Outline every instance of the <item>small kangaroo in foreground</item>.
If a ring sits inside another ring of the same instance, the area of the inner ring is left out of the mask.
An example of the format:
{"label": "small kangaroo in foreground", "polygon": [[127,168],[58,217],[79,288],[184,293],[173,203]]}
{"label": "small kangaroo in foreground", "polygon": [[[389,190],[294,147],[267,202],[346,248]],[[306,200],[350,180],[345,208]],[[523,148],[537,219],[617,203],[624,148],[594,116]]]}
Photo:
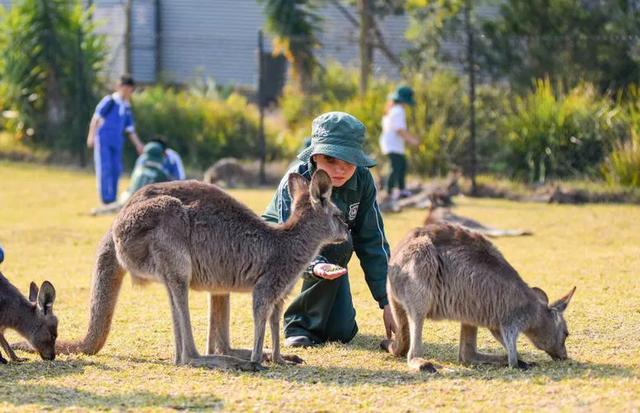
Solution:
{"label": "small kangaroo in foreground", "polygon": [[[55,343],[57,336],[57,329],[58,321],[52,310],[52,306],[55,300],[55,289],[50,282],[44,281],[39,290],[35,283],[31,282],[30,287],[29,300],[25,298],[16,287],[12,285],[6,277],[0,271],[0,345],[14,363],[27,360],[18,357],[4,337],[4,331],[8,328],[15,330],[28,341],[44,360],[53,360],[55,356]],[[7,360],[3,358],[0,351],[0,364],[6,364]]]}
{"label": "small kangaroo in foreground", "polygon": [[[287,179],[293,207],[290,219],[280,225],[267,224],[248,208],[215,186],[195,181],[178,181],[148,185],[137,191],[118,214],[111,228],[100,243],[94,270],[88,330],[84,340],[59,344],[58,351],[63,353],[76,352],[95,354],[102,348],[107,338],[118,295],[125,272],[129,271],[135,281],[155,281],[164,284],[169,293],[175,339],[175,363],[214,368],[234,368],[251,371],[262,369],[265,324],[269,318],[273,346],[271,360],[277,363],[302,362],[294,356],[287,359],[279,353],[279,326],[284,300],[307,265],[325,244],[346,241],[348,228],[339,209],[331,202],[332,183],[329,174],[319,169],[312,177],[310,183],[301,175],[293,173]],[[254,343],[252,351],[231,349],[229,342],[229,292],[253,292]],[[190,318],[188,295],[190,289],[210,292],[210,308],[208,346],[208,356],[200,356],[195,347]]]}
{"label": "small kangaroo in foreground", "polygon": [[[563,315],[575,291],[575,287],[564,297],[550,305],[546,293],[538,288],[530,288],[494,246],[482,236],[453,225],[437,224],[414,229],[399,243],[390,261],[387,285],[387,293],[397,326],[395,340],[384,340],[380,347],[397,356],[406,356],[410,369],[435,372],[434,366],[422,358],[422,329],[424,319],[461,321],[459,360],[464,364],[494,364],[527,369],[530,365],[518,359],[516,344],[519,333],[523,333],[540,349],[545,351],[555,360],[567,359],[565,340],[569,334]],[[477,348],[477,330],[479,326],[488,328],[492,334],[507,350],[507,357],[478,353]]]}

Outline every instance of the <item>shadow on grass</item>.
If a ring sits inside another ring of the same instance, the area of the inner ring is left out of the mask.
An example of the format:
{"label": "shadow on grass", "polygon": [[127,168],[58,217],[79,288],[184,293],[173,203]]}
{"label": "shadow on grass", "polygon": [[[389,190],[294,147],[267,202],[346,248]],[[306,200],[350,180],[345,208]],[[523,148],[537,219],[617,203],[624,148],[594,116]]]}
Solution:
{"label": "shadow on grass", "polygon": [[191,396],[172,396],[168,394],[155,393],[144,391],[136,391],[103,395],[88,391],[67,387],[44,385],[18,385],[4,386],[0,385],[0,389],[3,389],[2,402],[15,406],[30,405],[35,405],[40,409],[58,409],[71,408],[108,410],[126,410],[134,408],[163,408],[179,410],[193,410],[214,411],[221,410],[224,406],[223,400],[214,395],[205,397]]}
{"label": "shadow on grass", "polygon": [[43,361],[33,358],[28,361],[19,363],[11,362],[5,365],[0,365],[0,385],[26,380],[54,378],[62,376],[80,374],[84,373],[87,367],[91,367],[107,371],[117,370],[96,361],[86,360],[67,360]]}
{"label": "shadow on grass", "polygon": [[[447,365],[438,359],[427,358],[437,365],[446,365],[437,374],[425,373],[416,373],[409,370],[404,358],[397,358],[398,370],[367,368],[360,368],[324,367],[305,365],[258,373],[262,377],[302,384],[315,384],[319,383],[346,386],[377,385],[392,387],[399,385],[438,380],[464,379],[475,380],[494,380],[506,382],[528,381],[545,382],[573,379],[628,378],[637,377],[637,373],[632,368],[610,364],[593,364],[570,361],[560,363],[548,362],[543,362],[528,371],[513,370],[506,367]],[[387,354],[381,354],[380,357],[393,358]]]}
{"label": "shadow on grass", "polygon": [[[313,384],[320,383],[350,386],[368,384],[373,384],[391,386],[428,380],[468,379],[494,380],[507,381],[531,380],[543,382],[569,379],[630,378],[638,377],[638,371],[627,366],[598,363],[585,363],[575,360],[553,361],[543,352],[525,352],[520,355],[526,361],[535,362],[536,366],[527,371],[513,370],[507,367],[489,366],[463,366],[457,360],[458,344],[424,343],[424,358],[443,367],[438,374],[416,373],[409,370],[405,358],[395,357],[381,350],[379,344],[383,336],[359,335],[351,343],[343,346],[358,348],[371,351],[372,366],[381,362],[390,363],[397,362],[397,370],[369,368],[342,368],[338,366],[330,368],[305,364],[301,366],[297,366],[273,369],[272,373],[263,375],[266,377],[298,383]],[[296,349],[299,357],[305,358],[304,350]]]}

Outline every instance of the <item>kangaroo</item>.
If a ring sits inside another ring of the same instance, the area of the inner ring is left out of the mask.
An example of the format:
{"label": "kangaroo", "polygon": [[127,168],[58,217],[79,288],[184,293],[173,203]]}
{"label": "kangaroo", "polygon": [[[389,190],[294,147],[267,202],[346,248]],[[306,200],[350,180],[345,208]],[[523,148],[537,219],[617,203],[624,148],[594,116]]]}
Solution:
{"label": "kangaroo", "polygon": [[[29,299],[27,300],[9,281],[0,271],[0,344],[13,362],[19,362],[27,360],[17,356],[4,337],[4,331],[8,328],[15,330],[28,341],[44,360],[53,360],[55,356],[55,343],[57,336],[57,329],[58,321],[52,310],[56,294],[53,286],[49,281],[44,281],[39,290],[35,283],[31,282],[30,287]],[[8,363],[0,351],[0,364]]]}
{"label": "kangaroo", "polygon": [[443,223],[447,223],[456,224],[472,232],[475,232],[490,237],[527,236],[528,235],[532,235],[532,232],[528,230],[516,229],[500,229],[486,226],[475,220],[455,214],[448,208],[439,208],[436,203],[432,203],[428,210],[427,216],[424,222],[424,225]]}
{"label": "kangaroo", "polygon": [[[293,206],[290,218],[281,225],[268,224],[245,206],[214,185],[193,181],[178,181],[148,185],[137,191],[119,213],[99,246],[94,270],[88,331],[83,340],[58,345],[59,353],[80,352],[95,354],[102,348],[107,338],[118,295],[125,272],[129,271],[135,282],[155,281],[164,284],[168,291],[173,321],[176,364],[216,368],[234,368],[251,371],[262,369],[265,324],[269,318],[272,338],[271,360],[276,363],[301,362],[296,356],[282,357],[279,348],[279,326],[284,300],[307,265],[325,244],[346,241],[348,228],[339,209],[331,202],[332,183],[326,171],[317,170],[309,182],[301,175],[293,173],[287,178]],[[254,344],[252,350],[231,350],[229,342],[229,292],[253,292]],[[188,288],[210,292],[209,336],[207,342],[208,356],[200,356],[195,347],[188,304]]]}
{"label": "kangaroo", "polygon": [[[524,333],[536,347],[546,352],[555,360],[567,359],[565,340],[569,334],[563,315],[575,291],[575,286],[566,296],[551,304],[542,289],[529,287],[495,247],[482,236],[450,224],[439,224],[413,229],[399,244],[389,263],[387,291],[391,307],[397,326],[395,340],[383,340],[380,347],[397,356],[406,356],[409,367],[414,370],[435,371],[434,365],[422,359],[422,327],[425,318],[436,320],[448,319],[461,322],[459,361],[465,364],[488,363],[526,369],[531,365],[518,359],[516,344],[519,333]],[[478,326],[488,328],[492,334],[506,349],[507,357],[478,353],[476,343]]]}
{"label": "kangaroo", "polygon": [[453,172],[449,174],[445,183],[430,183],[424,186],[409,190],[414,193],[406,198],[396,199],[390,196],[382,196],[379,200],[379,205],[381,210],[389,212],[399,212],[406,208],[414,207],[420,209],[427,208],[431,206],[443,206],[447,207],[453,205],[452,197],[460,193],[460,189],[458,182],[460,176],[460,172]]}
{"label": "kangaroo", "polygon": [[241,184],[250,185],[253,180],[250,172],[246,170],[244,166],[235,158],[222,158],[216,162],[205,171],[203,181],[207,183],[220,185],[223,181],[228,188],[233,188]]}

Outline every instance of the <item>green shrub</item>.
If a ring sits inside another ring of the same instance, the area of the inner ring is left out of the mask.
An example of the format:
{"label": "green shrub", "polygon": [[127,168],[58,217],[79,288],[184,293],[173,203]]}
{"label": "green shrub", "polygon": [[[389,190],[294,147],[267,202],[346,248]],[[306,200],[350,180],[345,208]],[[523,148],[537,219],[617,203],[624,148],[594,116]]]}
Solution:
{"label": "green shrub", "polygon": [[630,135],[628,139],[622,139],[615,143],[613,149],[603,164],[602,170],[607,182],[611,185],[619,185],[640,188],[640,90],[636,87],[632,86],[628,88],[626,95],[626,100],[621,96],[618,100],[619,105],[625,107],[629,123]]}
{"label": "green shrub", "polygon": [[1,91],[4,96],[3,109],[10,109],[17,116],[5,125],[15,136],[35,145],[74,153],[84,159],[87,126],[98,97],[101,84],[96,74],[100,72],[106,51],[103,36],[95,34],[91,15],[92,9],[86,12],[79,0],[21,0],[15,1],[11,10],[0,12],[0,76],[3,84]]}
{"label": "green shrub", "polygon": [[555,91],[549,80],[538,80],[535,85],[535,90],[523,97],[516,97],[512,106],[507,108],[507,114],[501,126],[502,134],[507,151],[505,161],[509,167],[511,176],[534,182],[542,182],[549,178],[560,178],[598,175],[598,167],[606,156],[614,142],[627,133],[627,122],[623,112],[611,102],[608,97],[599,95],[591,85],[585,84],[574,88],[565,94]]}
{"label": "green shrub", "polygon": [[[408,128],[422,140],[418,147],[408,149],[410,170],[415,173],[431,175],[445,174],[452,165],[464,163],[465,152],[464,143],[466,139],[466,104],[462,80],[450,73],[441,73],[428,80],[420,76],[416,76],[407,83],[413,87],[416,94],[417,105],[407,111]],[[304,137],[308,136],[312,119],[321,113],[336,110],[351,113],[363,122],[367,128],[366,150],[382,161],[379,145],[379,139],[384,108],[388,96],[400,82],[377,77],[371,81],[366,95],[361,98],[358,93],[358,71],[331,64],[327,68],[317,88],[317,93],[311,96],[305,96],[293,87],[287,86],[279,103],[288,127],[287,132],[281,134],[281,142],[288,150],[299,149]]]}
{"label": "green shrub", "polygon": [[435,175],[445,175],[453,164],[462,165],[464,162],[464,143],[467,135],[466,126],[466,109],[468,105],[464,98],[464,87],[460,78],[448,72],[439,72],[429,79],[416,75],[410,83],[415,92],[416,106],[407,112],[408,129],[420,139],[420,145],[414,149],[408,149],[411,170],[420,174]]}
{"label": "green shrub", "polygon": [[[199,169],[204,169],[222,157],[234,157],[242,159],[254,159],[258,157],[258,128],[259,116],[257,108],[240,95],[232,93],[225,99],[210,99],[204,96],[186,91],[176,91],[172,89],[156,86],[144,90],[133,97],[133,104],[137,130],[143,140],[148,140],[159,134],[166,138],[170,146],[179,152],[186,164]],[[266,131],[267,146],[271,149],[271,157],[280,157],[280,152],[277,146],[276,135],[267,126]],[[135,154],[129,152],[127,163],[131,162]]]}
{"label": "green shrub", "polygon": [[604,173],[605,177],[610,184],[618,184],[640,188],[640,137],[636,131],[632,131],[632,138],[625,142],[616,143],[613,150],[607,159],[604,166]]}

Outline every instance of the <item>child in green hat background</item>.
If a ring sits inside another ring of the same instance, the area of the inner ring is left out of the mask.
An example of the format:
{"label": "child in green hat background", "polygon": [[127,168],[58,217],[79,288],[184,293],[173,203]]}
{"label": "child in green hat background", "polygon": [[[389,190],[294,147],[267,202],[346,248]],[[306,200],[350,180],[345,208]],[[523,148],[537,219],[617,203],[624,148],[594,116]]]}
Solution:
{"label": "child in green hat background", "polygon": [[[414,94],[413,90],[407,86],[400,86],[389,97],[382,120],[382,132],[380,138],[380,145],[382,153],[388,157],[391,167],[391,172],[386,183],[387,194],[393,198],[405,197],[411,194],[405,188],[405,179],[407,167],[407,163],[405,153],[405,142],[416,146],[419,142],[418,139],[407,131],[407,127],[405,107],[415,105]],[[393,192],[396,187],[399,192]]]}
{"label": "child in green hat background", "polygon": [[386,293],[386,284],[389,250],[381,214],[376,201],[376,188],[369,168],[375,166],[375,162],[362,151],[366,129],[358,119],[344,112],[328,112],[317,117],[312,123],[311,144],[298,155],[298,162],[294,163],[282,180],[263,217],[267,221],[281,223],[287,220],[291,211],[291,199],[287,186],[289,173],[296,172],[309,179],[316,169],[323,169],[330,175],[333,184],[332,201],[341,210],[350,230],[349,240],[343,243],[326,246],[304,272],[302,290],[284,313],[285,345],[294,347],[315,345],[330,341],[340,341],[345,343],[351,341],[358,331],[346,267],[353,253],[358,256],[368,286],[373,297],[383,311],[383,321],[387,338],[395,328]]}

